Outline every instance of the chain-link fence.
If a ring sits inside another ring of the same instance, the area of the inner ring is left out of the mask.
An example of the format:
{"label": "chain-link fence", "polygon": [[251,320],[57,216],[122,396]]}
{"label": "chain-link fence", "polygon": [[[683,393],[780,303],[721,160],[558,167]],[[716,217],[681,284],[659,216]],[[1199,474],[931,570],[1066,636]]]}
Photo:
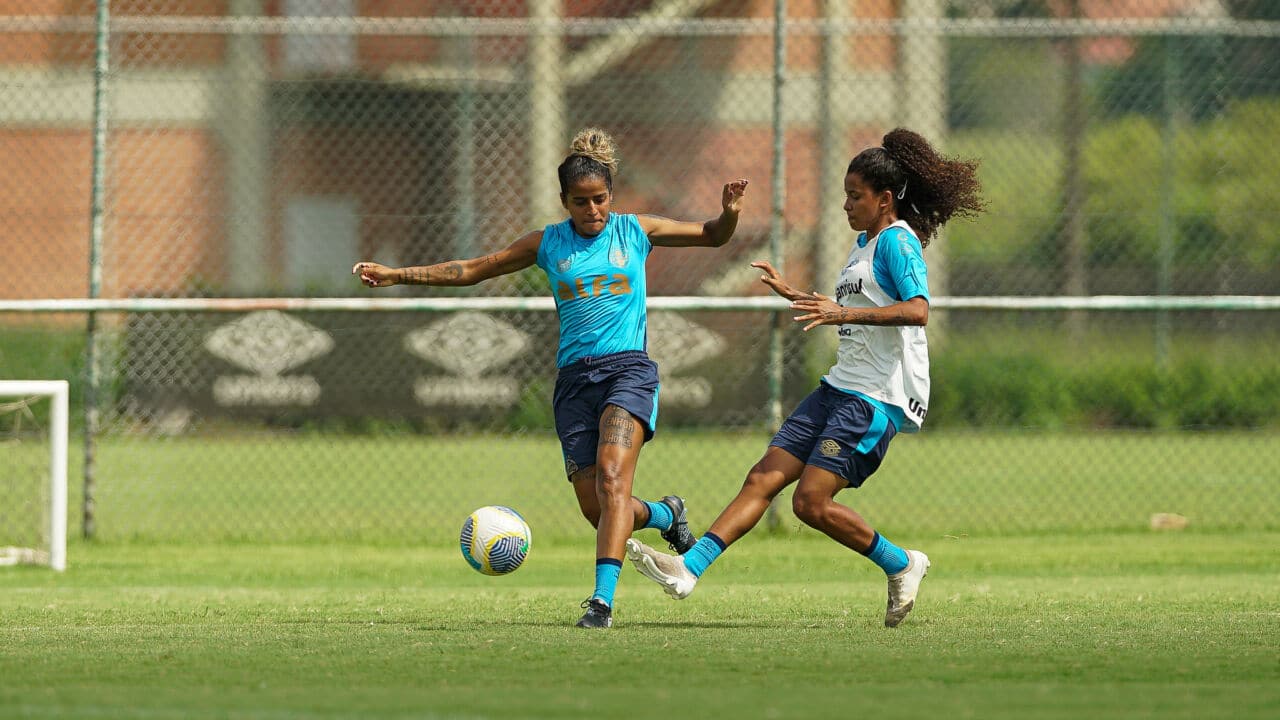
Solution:
{"label": "chain-link fence", "polygon": [[[1280,59],[1280,12],[1273,3],[1218,0],[741,2],[700,0],[365,2],[359,0],[8,2],[0,21],[0,298],[368,297],[348,272],[356,259],[420,265],[492,251],[562,215],[554,172],[575,129],[594,124],[612,131],[623,153],[614,209],[698,220],[716,216],[723,182],[749,177],[748,205],[732,245],[721,249],[656,249],[647,264],[651,296],[735,296],[764,293],[748,261],[771,257],[796,284],[829,289],[853,239],[841,208],[847,160],[897,125],[918,129],[948,153],[979,159],[989,211],[974,222],[955,222],[927,251],[933,296],[1277,295],[1280,279]],[[85,314],[0,311],[0,378],[71,378],[76,398],[99,409],[87,453],[73,453],[72,478],[92,476],[91,497],[72,496],[98,538],[446,538],[474,504],[518,504],[544,534],[586,532],[565,486],[549,411],[556,327],[551,312],[270,312],[102,312],[93,319],[93,391],[86,391]],[[898,440],[876,480],[850,500],[879,524],[923,533],[1145,527],[1153,512],[1175,512],[1207,527],[1276,527],[1280,456],[1274,449],[1280,409],[1279,319],[1275,311],[945,311],[930,318],[935,393],[924,435]],[[769,312],[653,312],[650,348],[664,370],[660,436],[641,456],[639,495],[688,494],[698,526],[729,498],[767,442],[772,415]],[[789,411],[832,361],[832,336],[800,333],[782,320],[781,409]],[[534,269],[461,290],[394,288],[379,297],[547,296],[546,279]]]}

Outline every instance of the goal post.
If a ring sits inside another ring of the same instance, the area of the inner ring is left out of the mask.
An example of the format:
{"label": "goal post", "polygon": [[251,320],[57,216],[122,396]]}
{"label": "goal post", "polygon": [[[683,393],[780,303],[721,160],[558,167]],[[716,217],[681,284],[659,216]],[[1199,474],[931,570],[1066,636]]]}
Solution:
{"label": "goal post", "polygon": [[[66,558],[68,483],[67,472],[69,405],[69,383],[64,380],[13,381],[0,379],[0,405],[19,412],[38,399],[47,398],[50,403],[48,437],[49,444],[47,484],[40,480],[47,490],[47,499],[43,498],[36,502],[48,516],[41,521],[39,531],[23,538],[35,537],[41,547],[23,547],[30,543],[12,544],[4,524],[0,524],[0,564],[46,564],[58,572],[66,569]],[[15,513],[23,513],[28,504],[8,497],[4,504]],[[11,479],[17,484],[18,463],[9,463],[15,477]],[[11,439],[16,445],[20,439],[15,432]],[[8,441],[4,434],[0,432],[0,442]],[[21,450],[13,449],[11,454],[16,456]]]}

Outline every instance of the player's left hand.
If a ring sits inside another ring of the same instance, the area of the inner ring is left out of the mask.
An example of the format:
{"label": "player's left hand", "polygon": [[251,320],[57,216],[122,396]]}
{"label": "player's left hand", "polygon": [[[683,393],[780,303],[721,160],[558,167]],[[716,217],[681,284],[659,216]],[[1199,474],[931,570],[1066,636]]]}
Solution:
{"label": "player's left hand", "polygon": [[797,299],[790,304],[791,309],[802,311],[804,314],[794,317],[793,321],[809,323],[802,329],[806,331],[820,325],[837,325],[841,324],[842,307],[831,298],[813,291],[810,298]]}
{"label": "player's left hand", "polygon": [[743,202],[743,197],[749,180],[744,179],[740,179],[726,184],[723,189],[722,196],[722,209],[736,214],[740,212]]}

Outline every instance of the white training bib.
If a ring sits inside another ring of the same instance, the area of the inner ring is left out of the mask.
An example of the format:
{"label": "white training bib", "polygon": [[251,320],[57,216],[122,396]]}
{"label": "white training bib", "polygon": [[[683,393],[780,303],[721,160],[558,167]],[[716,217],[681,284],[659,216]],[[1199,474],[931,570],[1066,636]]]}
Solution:
{"label": "white training bib", "polygon": [[[916,432],[922,424],[926,415],[930,388],[928,345],[924,326],[882,326],[846,324],[839,326],[837,360],[823,380],[835,388],[859,392],[887,404],[901,408],[905,415],[904,432]],[[887,307],[898,302],[877,283],[873,268],[879,234],[860,247],[855,243],[836,286],[835,301],[844,308]],[[915,235],[906,222],[900,220],[888,227],[899,227]]]}

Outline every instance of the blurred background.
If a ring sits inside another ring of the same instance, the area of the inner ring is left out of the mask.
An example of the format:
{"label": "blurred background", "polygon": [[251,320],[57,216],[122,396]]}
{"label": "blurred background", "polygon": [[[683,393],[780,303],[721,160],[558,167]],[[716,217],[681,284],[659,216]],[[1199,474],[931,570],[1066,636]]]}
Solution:
{"label": "blurred background", "polygon": [[[371,293],[349,274],[355,260],[422,265],[495,251],[529,230],[563,218],[554,171],[579,127],[603,126],[620,144],[614,210],[700,220],[717,216],[722,183],[749,177],[748,205],[733,243],[724,249],[657,249],[648,262],[650,297],[739,298],[765,294],[749,261],[771,258],[794,284],[829,290],[854,238],[841,210],[847,161],[898,125],[922,132],[947,154],[979,160],[989,212],[951,225],[929,247],[933,397],[923,434],[899,439],[873,483],[842,498],[889,532],[954,535],[1100,529],[1146,531],[1161,512],[1210,530],[1280,526],[1280,304],[1280,3],[1244,0],[226,0],[0,1],[0,379],[68,379],[72,384],[71,533],[103,540],[450,542],[470,509],[489,503],[516,505],[544,537],[588,536],[565,483],[550,407],[557,325],[549,303],[449,311],[149,309],[93,311],[23,302],[54,299],[548,297],[538,268],[465,289],[401,288]],[[731,497],[777,425],[833,362],[835,331],[802,333],[774,310],[651,310],[650,351],[663,369],[660,433],[641,458],[637,495],[685,494],[698,532]],[[40,533],[47,409],[0,397],[0,546]],[[1114,295],[1167,300],[1090,309],[1069,300]],[[770,524],[794,530],[785,502]],[[1043,301],[1002,309],[1005,297]]]}

